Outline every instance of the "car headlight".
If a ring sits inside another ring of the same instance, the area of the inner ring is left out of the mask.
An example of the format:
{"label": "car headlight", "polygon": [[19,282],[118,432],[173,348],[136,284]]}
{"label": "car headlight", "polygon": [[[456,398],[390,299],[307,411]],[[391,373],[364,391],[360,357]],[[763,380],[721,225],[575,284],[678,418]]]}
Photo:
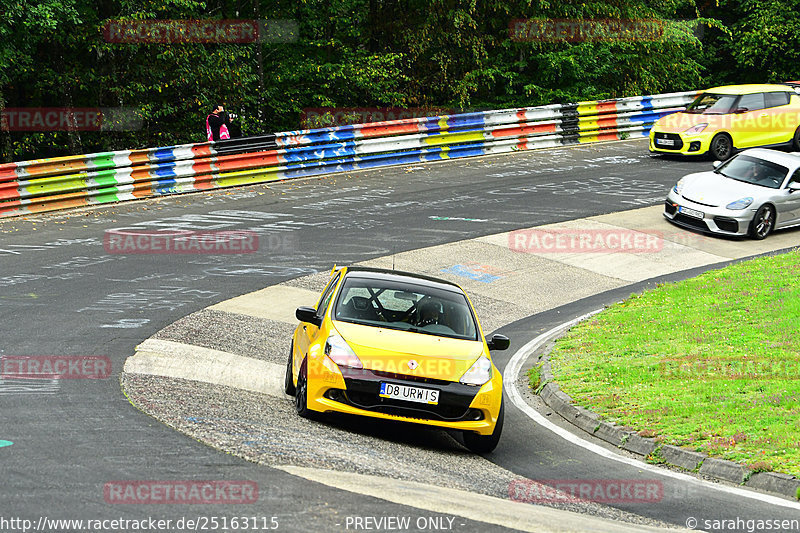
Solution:
{"label": "car headlight", "polygon": [[732,210],[741,210],[746,208],[750,206],[753,201],[753,197],[745,197],[730,203],[726,207],[727,209]]}
{"label": "car headlight", "polygon": [[473,364],[462,376],[460,379],[460,383],[468,385],[474,385],[479,386],[484,384],[492,378],[492,365],[490,360],[485,355],[481,355]]}
{"label": "car headlight", "polygon": [[685,134],[698,134],[702,132],[708,125],[708,123],[701,123],[693,126],[684,131]]}
{"label": "car headlight", "polygon": [[331,334],[326,341],[324,352],[331,360],[339,366],[359,369],[363,369],[363,364],[343,338],[335,334]]}
{"label": "car headlight", "polygon": [[672,189],[676,194],[680,194],[684,184],[684,178],[681,178]]}

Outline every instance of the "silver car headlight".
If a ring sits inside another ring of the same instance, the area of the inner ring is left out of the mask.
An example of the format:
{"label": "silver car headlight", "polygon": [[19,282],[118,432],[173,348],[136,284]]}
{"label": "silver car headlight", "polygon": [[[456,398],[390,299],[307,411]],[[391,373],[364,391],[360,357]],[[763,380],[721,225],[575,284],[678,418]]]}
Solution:
{"label": "silver car headlight", "polygon": [[462,376],[460,379],[460,383],[468,385],[474,385],[479,386],[484,384],[492,378],[492,365],[490,360],[485,355],[481,355],[473,364]]}
{"label": "silver car headlight", "polygon": [[745,197],[730,203],[726,207],[727,209],[732,210],[742,210],[750,206],[753,201],[753,197]]}
{"label": "silver car headlight", "polygon": [[675,193],[680,195],[681,191],[683,187],[685,178],[681,178],[672,189]]}

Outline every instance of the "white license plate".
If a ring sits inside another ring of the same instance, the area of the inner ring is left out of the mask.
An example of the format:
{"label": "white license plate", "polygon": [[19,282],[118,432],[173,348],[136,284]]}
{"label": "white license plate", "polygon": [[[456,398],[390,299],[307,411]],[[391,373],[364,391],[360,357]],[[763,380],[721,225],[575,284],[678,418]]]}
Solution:
{"label": "white license plate", "polygon": [[656,144],[666,146],[673,146],[675,145],[675,141],[671,139],[656,139]]}
{"label": "white license plate", "polygon": [[704,217],[704,213],[699,211],[681,206],[679,206],[678,209],[679,212],[688,216],[701,219]]}
{"label": "white license plate", "polygon": [[439,394],[438,390],[420,388],[396,384],[381,382],[380,392],[379,396],[387,398],[422,403],[436,405],[438,404]]}

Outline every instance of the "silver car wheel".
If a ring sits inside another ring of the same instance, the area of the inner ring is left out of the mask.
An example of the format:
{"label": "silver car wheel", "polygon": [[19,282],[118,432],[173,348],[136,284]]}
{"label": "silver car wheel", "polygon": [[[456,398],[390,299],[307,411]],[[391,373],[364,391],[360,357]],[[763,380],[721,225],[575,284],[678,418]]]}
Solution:
{"label": "silver car wheel", "polygon": [[769,206],[764,205],[759,208],[751,224],[750,234],[753,239],[760,240],[766,238],[772,230],[774,226],[774,210]]}

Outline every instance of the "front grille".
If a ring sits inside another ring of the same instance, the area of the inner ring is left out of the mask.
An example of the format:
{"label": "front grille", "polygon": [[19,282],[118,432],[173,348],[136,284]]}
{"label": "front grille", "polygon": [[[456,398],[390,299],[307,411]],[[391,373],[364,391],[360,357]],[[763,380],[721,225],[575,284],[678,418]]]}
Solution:
{"label": "front grille", "polygon": [[[673,150],[677,151],[683,149],[683,141],[678,134],[670,133],[663,133],[659,132],[654,134],[654,147],[659,149],[666,150]],[[670,146],[663,145],[656,142],[660,139],[670,140],[674,142],[674,144]]]}
{"label": "front grille", "polygon": [[673,219],[685,225],[708,231],[708,227],[706,223],[702,220],[687,216],[683,214],[679,213]]}
{"label": "front grille", "polygon": [[718,216],[714,217],[714,221],[719,228],[724,231],[735,233],[739,231],[739,226],[738,222],[734,219],[727,217]]}
{"label": "front grille", "polygon": [[372,370],[372,373],[383,378],[393,379],[405,381],[410,381],[432,385],[442,386],[451,383],[450,381],[426,377],[405,375],[396,373]]}
{"label": "front grille", "polygon": [[458,421],[469,420],[475,420],[477,415],[480,411],[455,405],[430,405],[426,404],[412,405],[364,392],[346,390],[335,400],[361,409],[393,415],[428,420]]}
{"label": "front grille", "polygon": [[678,208],[669,201],[665,201],[665,212],[671,215],[674,215]]}

